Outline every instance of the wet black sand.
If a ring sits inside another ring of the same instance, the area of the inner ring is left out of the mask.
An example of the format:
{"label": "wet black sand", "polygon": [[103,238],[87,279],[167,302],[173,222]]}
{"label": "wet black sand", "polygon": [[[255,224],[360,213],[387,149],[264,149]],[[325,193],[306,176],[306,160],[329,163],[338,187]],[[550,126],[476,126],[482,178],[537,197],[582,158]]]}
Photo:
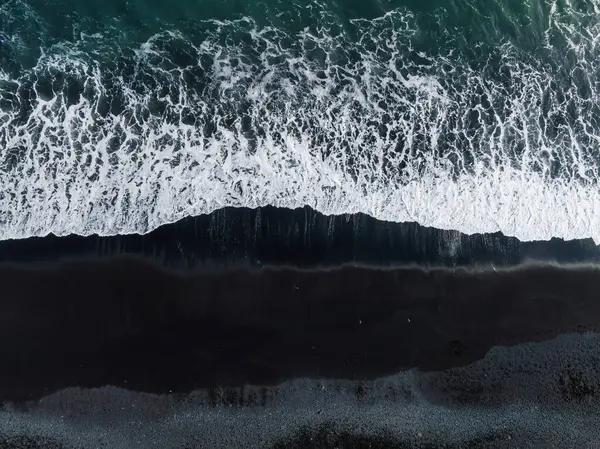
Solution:
{"label": "wet black sand", "polygon": [[[600,399],[600,268],[593,264],[596,249],[587,242],[541,242],[524,244],[499,236],[466,236],[414,227],[424,246],[406,228],[392,239],[359,244],[361,234],[337,236],[340,221],[320,244],[299,241],[278,230],[257,239],[235,240],[233,233],[218,252],[206,251],[205,239],[171,229],[169,236],[133,236],[130,241],[149,245],[111,247],[124,240],[70,237],[0,243],[0,405],[0,447],[176,447],[595,447]],[[383,241],[404,242],[406,251],[395,252],[395,260],[386,264],[374,259]],[[180,259],[165,249],[176,235],[181,236]],[[273,249],[266,238],[273,235]],[[453,257],[445,250],[452,244]]]}
{"label": "wet black sand", "polygon": [[184,392],[206,387],[272,384],[296,377],[371,379],[415,367],[428,371],[464,365],[482,358],[491,347],[546,340],[561,334],[599,329],[600,321],[600,270],[594,267],[530,266],[505,270],[429,269],[414,268],[380,269],[349,267],[325,270],[274,268],[207,273],[203,271],[182,274],[134,259],[117,259],[110,261],[66,263],[44,268],[2,266],[0,273],[2,290],[0,338],[5,342],[0,348],[0,356],[5,362],[0,378],[0,398],[4,400],[26,400],[69,386],[95,387],[111,385],[147,392]]}
{"label": "wet black sand", "polygon": [[550,241],[522,242],[499,233],[466,235],[456,231],[429,228],[413,223],[396,223],[380,221],[363,214],[336,216],[325,216],[307,207],[294,210],[266,207],[261,209],[225,208],[208,215],[186,218],[178,222],[163,226],[146,235],[129,235],[105,237],[51,236],[12,241],[0,241],[0,263],[34,263],[122,256],[139,256],[173,269],[210,268],[222,268],[275,265],[303,267],[335,267],[347,263],[384,267],[412,264],[424,266],[512,266],[532,261],[566,263],[600,263],[600,250],[591,239],[568,241],[554,239]]}

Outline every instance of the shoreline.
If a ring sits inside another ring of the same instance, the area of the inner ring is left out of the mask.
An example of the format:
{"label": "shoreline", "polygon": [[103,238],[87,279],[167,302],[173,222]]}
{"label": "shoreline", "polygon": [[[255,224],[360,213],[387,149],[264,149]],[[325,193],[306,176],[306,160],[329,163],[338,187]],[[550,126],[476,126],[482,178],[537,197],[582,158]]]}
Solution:
{"label": "shoreline", "polygon": [[558,238],[547,241],[523,242],[499,233],[466,235],[459,232],[424,227],[414,223],[396,223],[380,221],[363,214],[335,216],[325,216],[307,207],[293,210],[271,207],[257,209],[239,208],[220,209],[208,215],[186,218],[174,223],[162,226],[149,233],[107,237],[74,235],[61,237],[52,236],[0,241],[0,264],[23,264],[129,256],[139,256],[178,270],[242,267],[293,266],[302,268],[319,267],[333,267],[348,264],[382,267],[408,265],[462,267],[488,265],[499,267],[518,265],[531,260],[565,264],[600,263],[600,249],[591,239],[564,241]]}

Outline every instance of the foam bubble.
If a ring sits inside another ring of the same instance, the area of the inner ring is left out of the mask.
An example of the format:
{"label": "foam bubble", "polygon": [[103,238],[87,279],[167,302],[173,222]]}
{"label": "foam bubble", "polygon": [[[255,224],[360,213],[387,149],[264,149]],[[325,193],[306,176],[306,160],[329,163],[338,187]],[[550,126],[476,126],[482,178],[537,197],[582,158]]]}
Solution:
{"label": "foam bubble", "polygon": [[[128,48],[100,33],[85,35],[74,45],[59,42],[44,49],[35,66],[16,75],[2,71],[0,79],[0,240],[49,234],[105,235],[148,232],[160,225],[227,206],[258,207],[268,205],[291,208],[307,205],[325,214],[365,213],[387,221],[416,221],[423,225],[472,233],[500,232],[523,240],[592,238],[600,243],[599,149],[600,21],[595,14],[575,9],[568,1],[549,3],[547,22],[535,56],[507,39],[495,46],[450,47],[426,52],[415,16],[404,10],[394,10],[374,20],[352,20],[350,31],[335,30],[326,20],[320,28],[292,33],[279,28],[259,26],[251,19],[207,22],[195,38],[176,31],[158,33],[139,46]],[[443,37],[452,43],[451,29]]]}

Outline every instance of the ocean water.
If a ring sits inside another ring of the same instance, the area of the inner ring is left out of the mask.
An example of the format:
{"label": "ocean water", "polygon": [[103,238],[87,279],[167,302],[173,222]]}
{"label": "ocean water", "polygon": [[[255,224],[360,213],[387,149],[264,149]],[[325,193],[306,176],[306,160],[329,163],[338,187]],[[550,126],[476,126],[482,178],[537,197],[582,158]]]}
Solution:
{"label": "ocean water", "polygon": [[423,2],[414,0],[273,0],[245,2],[238,0],[87,0],[1,0],[0,5],[0,240],[33,236],[146,233],[163,224],[229,206],[309,207],[326,214],[364,213],[386,221],[407,222],[470,233],[500,232],[524,240],[592,238],[600,243],[600,98],[600,0],[476,0]]}

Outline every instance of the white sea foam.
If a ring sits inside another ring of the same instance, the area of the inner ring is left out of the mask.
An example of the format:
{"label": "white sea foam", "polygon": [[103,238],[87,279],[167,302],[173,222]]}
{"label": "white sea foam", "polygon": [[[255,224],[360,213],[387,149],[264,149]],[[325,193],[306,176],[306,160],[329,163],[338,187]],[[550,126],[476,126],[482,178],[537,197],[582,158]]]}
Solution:
{"label": "white sea foam", "polygon": [[[251,19],[212,23],[201,42],[193,43],[177,32],[160,33],[136,48],[134,54],[119,54],[135,68],[133,75],[85,50],[87,38],[102,42],[103,35],[83,36],[77,45],[58,44],[44,50],[36,66],[17,76],[0,70],[0,240],[44,235],[145,233],[165,223],[228,206],[297,208],[308,205],[325,214],[366,213],[380,219],[399,222],[416,221],[423,225],[472,233],[500,232],[523,240],[592,238],[600,244],[600,95],[600,19],[569,9],[569,2],[561,1],[562,15],[552,8],[539,59],[506,40],[479,67],[468,61],[463,50],[428,55],[419,48],[414,17],[399,10],[374,20],[353,22],[362,35],[360,42],[351,42],[344,34],[305,30],[291,37],[277,27],[258,28]],[[33,98],[28,104],[21,96],[28,90]],[[247,39],[233,39],[242,32]]]}

